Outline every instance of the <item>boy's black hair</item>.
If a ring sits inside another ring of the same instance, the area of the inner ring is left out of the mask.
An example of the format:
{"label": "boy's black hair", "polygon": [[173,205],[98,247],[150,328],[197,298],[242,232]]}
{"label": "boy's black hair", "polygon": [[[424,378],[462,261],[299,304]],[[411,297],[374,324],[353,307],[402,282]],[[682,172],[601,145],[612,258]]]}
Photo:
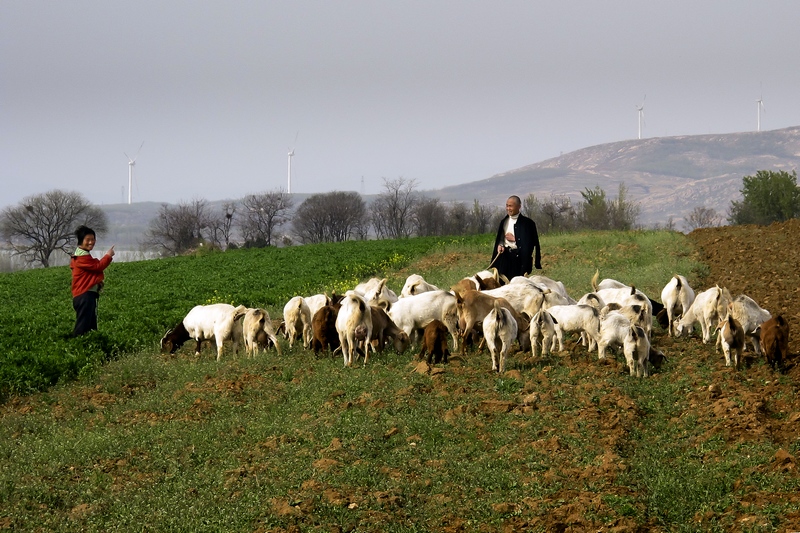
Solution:
{"label": "boy's black hair", "polygon": [[84,225],[81,225],[76,229],[75,234],[79,245],[83,243],[84,238],[88,235],[97,236],[94,230]]}

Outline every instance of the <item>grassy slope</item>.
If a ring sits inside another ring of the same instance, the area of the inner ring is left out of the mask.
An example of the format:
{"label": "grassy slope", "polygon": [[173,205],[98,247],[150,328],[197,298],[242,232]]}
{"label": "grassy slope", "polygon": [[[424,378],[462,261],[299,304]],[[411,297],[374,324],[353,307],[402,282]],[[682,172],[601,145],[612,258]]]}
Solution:
{"label": "grassy slope", "polygon": [[[218,365],[211,354],[164,357],[155,353],[156,330],[141,353],[119,358],[69,384],[32,396],[11,399],[0,412],[0,526],[24,530],[179,530],[436,531],[520,529],[549,530],[572,524],[581,529],[650,527],[674,530],[730,530],[750,490],[777,496],[760,510],[753,510],[753,529],[777,527],[798,505],[782,503],[800,488],[795,477],[759,468],[770,461],[775,447],[768,441],[729,446],[699,420],[681,417],[697,378],[682,375],[672,361],[650,380],[632,380],[617,362],[603,365],[579,355],[537,360],[515,355],[505,376],[491,375],[486,353],[457,357],[437,375],[417,373],[412,354],[383,353],[366,368],[342,369],[341,359],[317,358],[297,347],[279,359],[273,351],[250,360],[226,358]],[[550,236],[543,239],[545,274],[563,281],[575,297],[587,290],[595,269],[656,295],[674,271],[692,278],[704,268],[692,261],[683,235],[647,232]],[[434,243],[429,252],[410,262],[395,261],[389,284],[398,292],[405,276],[412,271],[443,287],[485,266],[488,238],[459,244]],[[130,289],[105,295],[120,308],[165,306],[156,324],[184,311],[169,306],[180,294],[153,289],[151,297],[131,300]],[[244,254],[197,258],[185,287],[247,261]],[[249,304],[266,303],[276,312],[281,302],[232,289],[224,295]],[[169,280],[177,262],[164,262],[150,275],[160,288]],[[380,255],[411,257],[402,241]],[[368,256],[367,249],[354,245],[347,255]],[[698,359],[698,375],[708,375],[713,369]],[[688,355],[695,345],[677,346]],[[120,271],[115,283],[122,286],[125,278]],[[334,252],[326,249],[326,265]]]}

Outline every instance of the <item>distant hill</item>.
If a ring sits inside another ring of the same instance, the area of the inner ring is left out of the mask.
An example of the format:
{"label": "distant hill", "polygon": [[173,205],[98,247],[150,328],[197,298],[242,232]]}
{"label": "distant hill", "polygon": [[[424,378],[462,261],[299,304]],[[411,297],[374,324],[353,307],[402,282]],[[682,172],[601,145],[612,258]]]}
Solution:
{"label": "distant hill", "polygon": [[[742,177],[755,174],[758,170],[792,170],[800,167],[800,126],[771,131],[653,138],[615,142],[586,148],[477,181],[423,192],[446,202],[461,201],[471,203],[476,199],[487,205],[503,206],[509,193],[524,197],[531,193],[546,201],[553,195],[567,195],[575,202],[581,201],[580,191],[600,185],[610,197],[616,197],[620,182],[628,188],[630,199],[641,205],[640,223],[646,226],[666,223],[671,216],[678,229],[682,229],[682,220],[697,206],[712,207],[725,218],[731,201],[741,198]],[[137,250],[150,221],[158,215],[161,203],[145,202],[132,204],[113,204],[99,206],[108,214],[110,225],[108,236],[101,236],[104,242],[116,242],[122,249]],[[208,201],[212,210],[220,209],[226,200]],[[310,195],[293,194],[296,207]]]}
{"label": "distant hill", "polygon": [[697,206],[712,207],[725,218],[732,200],[741,199],[742,178],[759,170],[791,171],[800,167],[800,126],[777,130],[731,134],[666,137],[615,142],[581,149],[564,155],[493,176],[487,179],[426,192],[445,201],[472,201],[477,198],[483,203],[502,206],[510,193],[524,197],[531,193],[546,201],[552,195],[567,195],[575,201],[581,200],[580,191],[599,185],[610,197],[616,197],[620,183],[625,183],[631,200],[640,203],[641,211],[639,222],[647,226],[666,222],[671,216],[680,230],[683,219]]}

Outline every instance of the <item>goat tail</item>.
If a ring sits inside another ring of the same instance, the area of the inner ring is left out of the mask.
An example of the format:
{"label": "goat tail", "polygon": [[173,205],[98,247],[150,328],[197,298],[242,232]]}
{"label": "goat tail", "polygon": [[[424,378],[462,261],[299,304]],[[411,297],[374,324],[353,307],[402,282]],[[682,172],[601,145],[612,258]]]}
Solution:
{"label": "goat tail", "polygon": [[496,317],[496,322],[500,325],[505,324],[505,313],[503,313],[503,309],[499,301],[495,300],[493,305],[493,309],[495,313]]}
{"label": "goat tail", "polygon": [[599,271],[599,267],[591,279],[591,284],[593,288],[594,291],[600,290],[598,289],[599,275],[600,277]]}
{"label": "goat tail", "polygon": [[728,313],[727,320],[731,333],[735,333],[737,329],[736,321],[735,320],[732,314]]}

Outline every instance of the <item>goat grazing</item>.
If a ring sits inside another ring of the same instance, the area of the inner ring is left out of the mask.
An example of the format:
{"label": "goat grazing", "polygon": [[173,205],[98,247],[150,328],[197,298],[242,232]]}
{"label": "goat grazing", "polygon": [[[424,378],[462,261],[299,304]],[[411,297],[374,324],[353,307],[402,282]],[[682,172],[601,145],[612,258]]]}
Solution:
{"label": "goat grazing", "polygon": [[[178,325],[168,331],[161,340],[161,348],[163,353],[169,346],[169,353],[173,353],[189,339],[194,339],[196,343],[195,353],[199,356],[202,340],[215,339],[217,348],[217,362],[222,357],[224,340],[233,340],[234,322],[246,314],[247,308],[243,306],[235,307],[229,304],[219,303],[218,304],[202,305],[195,306]],[[234,342],[234,353],[239,346]]]}

